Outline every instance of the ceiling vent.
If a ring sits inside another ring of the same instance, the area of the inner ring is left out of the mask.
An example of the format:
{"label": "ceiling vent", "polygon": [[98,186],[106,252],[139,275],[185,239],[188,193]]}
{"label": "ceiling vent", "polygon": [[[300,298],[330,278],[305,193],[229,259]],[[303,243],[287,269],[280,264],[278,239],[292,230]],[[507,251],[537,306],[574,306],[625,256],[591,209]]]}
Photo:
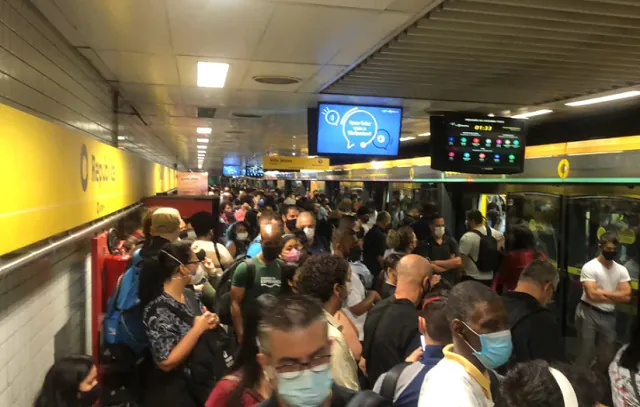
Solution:
{"label": "ceiling vent", "polygon": [[197,117],[200,118],[206,118],[210,119],[214,118],[216,112],[216,108],[202,107],[198,107],[197,110]]}
{"label": "ceiling vent", "polygon": [[252,119],[261,118],[262,116],[260,115],[248,113],[243,113],[236,112],[232,113],[233,116],[239,118]]}
{"label": "ceiling vent", "polygon": [[246,131],[238,130],[228,130],[224,132],[227,134],[231,134],[229,135],[238,134],[244,134],[245,132]]}
{"label": "ceiling vent", "polygon": [[290,85],[300,83],[302,79],[294,77],[281,76],[275,75],[261,75],[255,76],[253,78],[254,81],[262,84],[277,85]]}

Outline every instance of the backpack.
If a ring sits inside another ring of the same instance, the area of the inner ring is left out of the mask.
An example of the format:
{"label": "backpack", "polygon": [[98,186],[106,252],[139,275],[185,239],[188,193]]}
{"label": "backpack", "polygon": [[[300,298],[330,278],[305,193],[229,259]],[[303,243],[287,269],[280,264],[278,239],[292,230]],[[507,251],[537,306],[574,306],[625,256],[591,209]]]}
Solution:
{"label": "backpack", "polygon": [[247,267],[248,277],[247,285],[244,290],[250,289],[254,283],[256,270],[255,264],[253,260],[245,256],[239,257],[226,269],[220,278],[216,287],[215,302],[215,309],[221,323],[223,324],[232,326],[231,303],[231,282],[235,271],[239,264],[245,263]]}
{"label": "backpack", "polygon": [[112,345],[126,344],[138,356],[142,355],[148,347],[148,342],[142,317],[142,309],[138,296],[139,280],[139,276],[142,269],[143,260],[138,249],[134,254],[131,261],[131,266],[127,269],[118,282],[115,292],[110,298],[107,305],[107,311],[103,323],[104,342],[107,346]]}
{"label": "backpack", "polygon": [[390,370],[386,374],[383,379],[379,393],[383,398],[392,402],[394,401],[397,383],[401,375],[405,368],[412,363],[404,362],[395,366]]}
{"label": "backpack", "polygon": [[385,399],[372,391],[368,390],[358,391],[349,401],[345,407],[390,407],[393,405],[391,401]]}
{"label": "backpack", "polygon": [[492,236],[492,232],[490,226],[485,226],[487,234],[485,235],[477,230],[473,230],[470,232],[477,234],[480,238],[478,257],[475,261],[469,255],[469,257],[474,263],[480,272],[490,272],[499,270],[500,262],[500,253],[498,249],[498,241]]}

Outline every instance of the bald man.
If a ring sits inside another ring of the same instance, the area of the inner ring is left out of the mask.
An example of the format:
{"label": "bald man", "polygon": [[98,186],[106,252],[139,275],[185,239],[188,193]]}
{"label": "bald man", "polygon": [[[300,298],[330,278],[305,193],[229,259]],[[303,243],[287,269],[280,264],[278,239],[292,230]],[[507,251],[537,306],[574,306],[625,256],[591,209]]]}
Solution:
{"label": "bald man", "polygon": [[433,275],[433,269],[427,259],[421,256],[411,254],[403,257],[398,263],[397,272],[398,277],[395,295],[386,299],[375,306],[369,313],[364,328],[364,339],[363,354],[365,358],[368,377],[370,383],[375,383],[378,377],[403,361],[420,346],[420,336],[418,324],[418,311],[421,307],[423,297],[439,280],[439,275]]}

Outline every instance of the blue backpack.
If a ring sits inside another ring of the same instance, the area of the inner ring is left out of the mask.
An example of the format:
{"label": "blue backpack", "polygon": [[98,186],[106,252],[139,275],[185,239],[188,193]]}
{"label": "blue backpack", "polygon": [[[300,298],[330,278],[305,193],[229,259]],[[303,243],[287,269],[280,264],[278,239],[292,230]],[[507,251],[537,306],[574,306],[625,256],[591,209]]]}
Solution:
{"label": "blue backpack", "polygon": [[124,344],[129,346],[136,355],[141,355],[148,347],[148,342],[142,317],[143,311],[138,296],[139,280],[139,276],[142,269],[143,258],[139,255],[140,250],[137,250],[132,257],[131,265],[125,272],[120,279],[114,293],[110,298],[107,305],[107,312],[103,324],[104,342],[109,345]]}

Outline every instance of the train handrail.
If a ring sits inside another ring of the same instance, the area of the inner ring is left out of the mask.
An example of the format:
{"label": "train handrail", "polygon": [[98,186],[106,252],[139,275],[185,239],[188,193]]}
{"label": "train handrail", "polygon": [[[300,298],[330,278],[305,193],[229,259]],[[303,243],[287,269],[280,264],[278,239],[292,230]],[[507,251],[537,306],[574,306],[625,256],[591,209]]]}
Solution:
{"label": "train handrail", "polygon": [[17,269],[50,253],[59,248],[83,238],[89,235],[100,231],[105,228],[109,224],[122,218],[144,206],[143,202],[139,202],[128,207],[120,210],[108,216],[101,220],[96,221],[83,229],[72,233],[67,236],[60,238],[53,242],[45,246],[18,257],[4,264],[0,265],[0,277]]}

